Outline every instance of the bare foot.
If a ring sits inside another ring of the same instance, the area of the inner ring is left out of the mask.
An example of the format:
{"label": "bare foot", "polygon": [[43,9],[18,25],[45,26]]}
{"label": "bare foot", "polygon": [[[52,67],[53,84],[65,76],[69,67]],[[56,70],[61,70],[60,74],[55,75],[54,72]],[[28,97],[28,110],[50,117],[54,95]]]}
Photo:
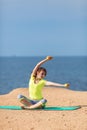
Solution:
{"label": "bare foot", "polygon": [[25,99],[21,99],[20,102],[26,106],[30,106],[32,104],[30,102]]}

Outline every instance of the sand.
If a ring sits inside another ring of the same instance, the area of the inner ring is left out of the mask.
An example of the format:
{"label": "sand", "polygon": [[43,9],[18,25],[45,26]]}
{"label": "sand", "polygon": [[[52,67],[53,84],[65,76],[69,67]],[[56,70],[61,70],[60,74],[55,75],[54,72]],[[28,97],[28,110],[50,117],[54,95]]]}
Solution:
{"label": "sand", "polygon": [[[44,96],[48,101],[47,105],[50,106],[73,106],[82,105],[83,107],[77,110],[71,111],[54,111],[30,110],[5,110],[0,109],[0,130],[87,130],[87,90],[86,92],[76,91],[72,91],[67,89],[61,88],[49,87],[45,87],[43,90],[43,94]],[[22,95],[28,96],[28,89],[26,88],[19,88],[12,91],[8,94],[4,95],[0,95],[0,105],[21,105],[17,99],[17,95],[20,94],[24,94]]]}

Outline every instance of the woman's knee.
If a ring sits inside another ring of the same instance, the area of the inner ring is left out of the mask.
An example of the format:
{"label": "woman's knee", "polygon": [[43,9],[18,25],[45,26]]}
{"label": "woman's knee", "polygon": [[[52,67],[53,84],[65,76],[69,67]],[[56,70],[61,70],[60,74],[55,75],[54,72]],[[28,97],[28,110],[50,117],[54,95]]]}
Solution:
{"label": "woman's knee", "polygon": [[24,98],[24,96],[20,94],[16,97],[19,99]]}
{"label": "woman's knee", "polygon": [[45,103],[46,105],[47,101],[46,99],[42,99],[41,101],[44,105]]}

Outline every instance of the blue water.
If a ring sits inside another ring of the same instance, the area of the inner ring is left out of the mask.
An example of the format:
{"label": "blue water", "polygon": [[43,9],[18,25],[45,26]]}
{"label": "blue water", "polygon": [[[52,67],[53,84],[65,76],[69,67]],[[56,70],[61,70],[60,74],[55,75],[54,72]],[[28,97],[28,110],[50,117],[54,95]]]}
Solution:
{"label": "blue water", "polygon": [[[54,57],[54,59],[48,62],[47,62],[43,65],[47,70],[48,73],[47,74],[46,79],[50,81],[61,83],[67,83],[67,82],[71,84],[70,88],[71,90],[82,91],[87,91],[87,57]],[[16,88],[23,87],[28,87],[29,77],[32,71],[32,70],[38,62],[44,58],[45,57],[0,57],[0,94],[5,94],[10,92],[11,91]]]}

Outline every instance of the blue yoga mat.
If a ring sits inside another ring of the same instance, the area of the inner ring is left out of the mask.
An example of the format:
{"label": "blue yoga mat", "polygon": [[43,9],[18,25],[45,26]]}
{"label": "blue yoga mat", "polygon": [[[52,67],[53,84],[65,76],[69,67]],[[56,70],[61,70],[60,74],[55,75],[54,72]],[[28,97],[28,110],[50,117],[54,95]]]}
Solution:
{"label": "blue yoga mat", "polygon": [[[71,110],[75,110],[81,108],[81,106],[64,106],[58,107],[60,106],[51,107],[53,106],[49,107],[51,106],[46,106],[46,107],[42,109],[37,108],[35,109],[31,109],[34,110],[40,110],[53,111],[60,111]],[[27,109],[22,109],[21,106],[0,106],[0,109],[4,109],[15,110],[25,110]]]}

